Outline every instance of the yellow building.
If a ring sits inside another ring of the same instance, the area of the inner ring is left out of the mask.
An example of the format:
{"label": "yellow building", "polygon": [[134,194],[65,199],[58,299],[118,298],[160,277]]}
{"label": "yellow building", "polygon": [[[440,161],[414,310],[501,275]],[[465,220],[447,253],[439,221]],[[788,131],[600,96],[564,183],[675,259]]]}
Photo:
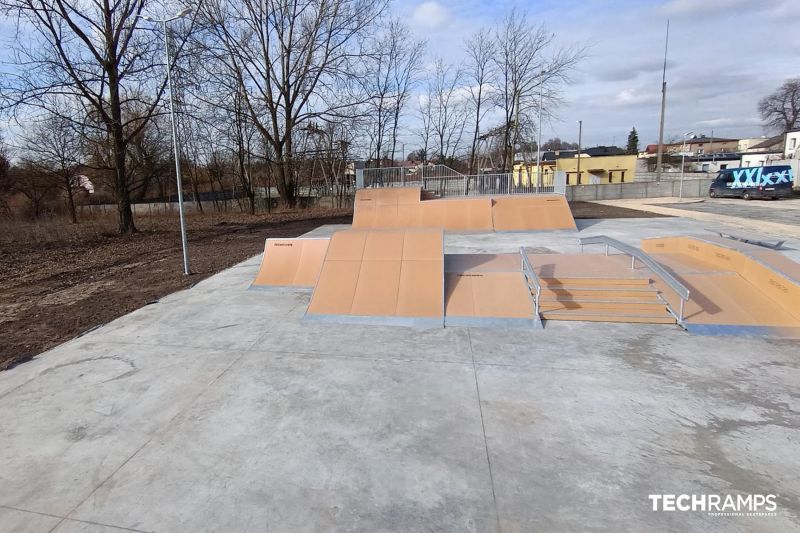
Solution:
{"label": "yellow building", "polygon": [[[553,172],[558,171],[563,171],[567,173],[567,185],[614,183],[633,182],[635,179],[637,155],[590,156],[584,155],[580,159],[580,177],[577,173],[578,158],[560,158],[553,161],[542,161],[542,185],[547,186],[553,184]],[[536,183],[537,166],[533,164],[524,165],[520,164],[514,166],[513,180],[516,185],[527,185]]]}

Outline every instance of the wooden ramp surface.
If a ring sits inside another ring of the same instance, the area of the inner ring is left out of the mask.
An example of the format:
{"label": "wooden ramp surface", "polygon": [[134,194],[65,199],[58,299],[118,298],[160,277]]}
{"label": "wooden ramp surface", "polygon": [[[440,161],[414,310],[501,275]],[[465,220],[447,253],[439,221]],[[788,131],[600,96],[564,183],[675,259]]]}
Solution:
{"label": "wooden ramp surface", "polygon": [[[778,252],[724,239],[685,237],[669,237],[642,240],[642,248],[674,274],[690,291],[690,298],[685,307],[685,325],[690,332],[716,334],[746,334],[800,337],[800,266]],[[656,282],[672,305],[678,305],[677,296],[660,282]]]}
{"label": "wooden ramp surface", "polygon": [[250,288],[285,287],[298,287],[313,288],[316,283],[328,245],[329,239],[325,238],[271,238],[266,240],[264,253],[260,267],[255,279]]}
{"label": "wooden ramp surface", "polygon": [[541,230],[576,229],[575,223],[565,198],[560,195],[518,195],[431,199],[422,199],[422,191],[420,187],[388,188],[361,189],[356,192],[354,207],[353,227],[357,229],[418,228],[441,228],[448,231],[479,232],[504,231],[534,231]]}
{"label": "wooden ramp surface", "polygon": [[430,326],[442,326],[444,309],[443,298],[443,236],[441,230],[408,230],[349,230],[336,232],[331,238],[319,278],[306,314],[306,319],[327,321]]}

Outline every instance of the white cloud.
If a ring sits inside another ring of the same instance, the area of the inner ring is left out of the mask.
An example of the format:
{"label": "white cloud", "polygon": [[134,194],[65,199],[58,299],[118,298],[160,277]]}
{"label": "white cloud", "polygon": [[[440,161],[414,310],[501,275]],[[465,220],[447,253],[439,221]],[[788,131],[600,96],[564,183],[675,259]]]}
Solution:
{"label": "white cloud", "polygon": [[636,106],[654,104],[652,103],[660,102],[660,92],[646,91],[634,88],[625,88],[616,94],[614,98],[614,103],[620,106]]}
{"label": "white cloud", "polygon": [[670,0],[661,8],[667,15],[696,15],[704,13],[718,12],[724,12],[730,10],[739,10],[750,7],[753,8],[757,7],[760,9],[764,7],[768,4],[779,4],[781,0],[762,0],[758,2],[754,2],[751,0]]}
{"label": "white cloud", "polygon": [[449,10],[441,4],[435,1],[426,1],[418,5],[414,10],[412,16],[413,23],[415,27],[422,27],[431,30],[440,29],[447,25],[451,17]]}

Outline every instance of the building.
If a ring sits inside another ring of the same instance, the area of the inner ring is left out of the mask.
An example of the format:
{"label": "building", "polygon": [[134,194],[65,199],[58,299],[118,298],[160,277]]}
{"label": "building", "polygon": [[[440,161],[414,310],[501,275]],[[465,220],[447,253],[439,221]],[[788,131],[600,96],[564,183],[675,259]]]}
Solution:
{"label": "building", "polygon": [[[586,154],[590,149],[580,155],[580,176],[577,171],[579,158],[573,152],[573,157],[558,157],[548,160],[543,156],[542,161],[542,184],[552,184],[553,173],[559,171],[567,172],[567,185],[575,185],[634,182],[636,173],[637,155],[609,155],[591,156]],[[528,184],[531,178],[536,183],[537,166],[533,164],[528,165],[528,172],[523,164],[514,166],[514,181]]]}
{"label": "building", "polygon": [[688,138],[683,142],[673,143],[666,146],[666,151],[672,154],[692,156],[715,153],[726,153],[738,151],[739,139],[734,139],[707,137],[704,135]]}
{"label": "building", "polygon": [[739,139],[737,149],[736,151],[740,152],[744,152],[757,144],[761,143],[767,139],[766,135],[761,137],[745,138]]}
{"label": "building", "polygon": [[784,147],[784,159],[800,159],[800,127],[795,129],[791,130],[785,134]]}
{"label": "building", "polygon": [[760,142],[752,145],[744,152],[742,153],[740,166],[745,167],[764,166],[778,164],[777,161],[784,159],[785,143],[784,134],[779,135],[764,139]]}
{"label": "building", "polygon": [[687,171],[696,172],[702,172],[715,173],[730,168],[738,168],[741,164],[741,154],[734,152],[732,153],[723,153],[705,154],[697,156],[687,161]]}

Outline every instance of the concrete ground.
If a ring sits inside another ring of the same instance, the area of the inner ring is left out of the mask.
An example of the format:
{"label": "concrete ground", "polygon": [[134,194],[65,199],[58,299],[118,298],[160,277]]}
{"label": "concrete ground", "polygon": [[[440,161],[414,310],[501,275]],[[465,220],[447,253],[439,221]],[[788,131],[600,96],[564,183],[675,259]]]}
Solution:
{"label": "concrete ground", "polygon": [[796,226],[800,226],[800,198],[783,199],[778,201],[766,200],[759,200],[745,201],[740,199],[720,198],[708,198],[701,202],[693,203],[666,204],[666,207],[733,216],[754,220],[764,220]]}
{"label": "concrete ground", "polygon": [[596,201],[597,203],[647,211],[666,215],[689,218],[706,223],[705,228],[714,228],[723,224],[727,229],[735,229],[750,234],[757,233],[775,237],[800,239],[800,198],[783,199],[778,201],[764,200],[747,201],[729,198],[681,199],[674,197],[650,198]]}
{"label": "concrete ground", "polygon": [[[308,291],[247,291],[260,262],[257,257],[121,318],[0,375],[0,532],[233,531],[306,532],[529,531],[800,531],[800,344],[791,341],[691,336],[675,326],[549,322],[543,330],[459,328],[420,330],[404,328],[303,323]],[[652,511],[649,494],[778,494],[776,516],[710,516],[704,512]],[[574,232],[446,236],[448,252],[512,252],[522,245],[544,251],[577,252]],[[580,235],[606,234],[634,244],[646,236],[702,233],[705,224],[683,218],[579,220]],[[336,228],[324,227],[313,233],[323,236]],[[800,241],[787,243],[795,254]]]}

